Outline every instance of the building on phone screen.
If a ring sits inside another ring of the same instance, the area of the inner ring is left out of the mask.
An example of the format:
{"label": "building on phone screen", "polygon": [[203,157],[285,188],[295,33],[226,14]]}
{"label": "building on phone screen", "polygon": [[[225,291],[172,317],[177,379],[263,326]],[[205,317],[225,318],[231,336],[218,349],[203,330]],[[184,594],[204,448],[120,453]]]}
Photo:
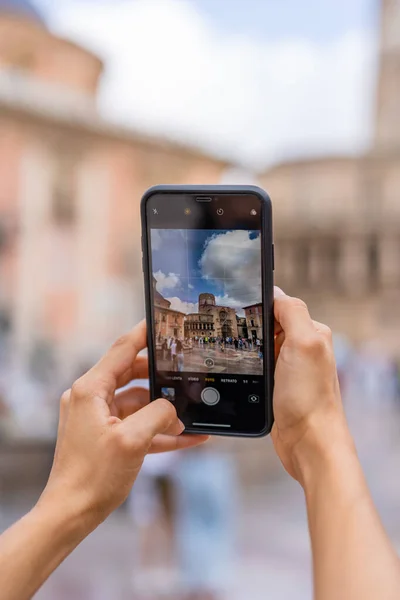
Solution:
{"label": "building on phone screen", "polygon": [[249,336],[246,317],[242,317],[236,316],[237,322],[238,334],[239,338],[248,339]]}
{"label": "building on phone screen", "polygon": [[214,322],[213,316],[211,315],[196,313],[191,313],[186,315],[184,327],[185,327],[185,338],[189,339],[197,337],[204,336],[216,337]]}
{"label": "building on phone screen", "polygon": [[249,338],[263,340],[263,308],[262,303],[258,303],[245,307],[244,307],[247,329]]}
{"label": "building on phone screen", "polygon": [[186,336],[189,338],[200,337],[233,338],[238,338],[238,333],[237,318],[235,309],[225,306],[217,305],[215,296],[210,293],[203,293],[199,295],[198,305],[199,303],[199,313],[191,313],[186,316],[185,326]]}
{"label": "building on phone screen", "polygon": [[173,338],[183,340],[184,338],[184,322],[185,314],[179,311],[171,309],[171,302],[163,297],[156,289],[157,281],[153,276],[154,317],[156,341],[159,344],[166,339]]}

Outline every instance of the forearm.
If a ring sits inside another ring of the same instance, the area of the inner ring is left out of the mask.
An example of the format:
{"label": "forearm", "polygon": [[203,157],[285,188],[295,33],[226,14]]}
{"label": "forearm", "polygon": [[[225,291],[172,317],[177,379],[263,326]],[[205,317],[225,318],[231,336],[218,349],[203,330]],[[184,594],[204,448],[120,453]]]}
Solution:
{"label": "forearm", "polygon": [[316,600],[377,600],[397,600],[400,596],[400,563],[381,522],[370,495],[351,437],[343,423],[332,422],[330,431],[316,431],[311,440],[306,442],[298,455],[298,464],[305,491],[313,554],[315,596]]}
{"label": "forearm", "polygon": [[72,511],[65,510],[60,506],[49,509],[40,504],[3,534],[0,538],[0,584],[1,596],[3,600],[26,600],[30,599],[51,574],[74,548],[79,544],[88,532],[83,530],[78,518]]}

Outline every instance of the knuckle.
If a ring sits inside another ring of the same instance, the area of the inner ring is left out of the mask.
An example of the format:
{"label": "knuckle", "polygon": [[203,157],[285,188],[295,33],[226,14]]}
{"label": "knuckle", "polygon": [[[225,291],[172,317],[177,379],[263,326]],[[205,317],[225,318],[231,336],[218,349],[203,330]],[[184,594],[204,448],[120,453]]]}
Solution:
{"label": "knuckle", "polygon": [[60,406],[61,408],[65,408],[68,407],[70,400],[71,392],[70,388],[69,390],[66,390],[62,395],[60,401]]}
{"label": "knuckle", "polygon": [[296,297],[291,297],[289,300],[290,306],[294,308],[300,308],[308,310],[307,304],[301,299]]}
{"label": "knuckle", "polygon": [[332,340],[333,336],[331,328],[325,325],[322,326],[321,332],[324,336],[326,340],[328,340],[330,343]]}
{"label": "knuckle", "polygon": [[130,452],[132,448],[132,440],[127,436],[125,432],[120,432],[116,435],[115,439],[115,443],[119,452],[121,452],[125,454]]}
{"label": "knuckle", "polygon": [[123,347],[129,344],[130,342],[130,338],[129,334],[124,334],[119,337],[115,341],[112,345],[112,347],[113,349]]}
{"label": "knuckle", "polygon": [[80,399],[86,398],[90,392],[88,386],[82,378],[74,382],[71,389],[71,393],[73,397],[79,400]]}
{"label": "knuckle", "polygon": [[148,444],[145,436],[140,432],[135,432],[129,435],[125,432],[119,432],[116,438],[116,444],[119,452],[123,454],[130,454],[140,452],[144,452]]}
{"label": "knuckle", "polygon": [[317,334],[313,335],[310,335],[301,339],[299,342],[299,350],[304,354],[312,357],[320,355],[325,349],[325,344],[323,338]]}

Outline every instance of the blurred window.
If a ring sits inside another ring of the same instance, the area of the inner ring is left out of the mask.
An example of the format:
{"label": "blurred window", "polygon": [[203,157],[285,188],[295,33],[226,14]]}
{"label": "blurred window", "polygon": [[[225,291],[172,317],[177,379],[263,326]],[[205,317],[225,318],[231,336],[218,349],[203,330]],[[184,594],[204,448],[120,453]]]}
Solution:
{"label": "blurred window", "polygon": [[59,157],[55,160],[52,212],[53,220],[60,225],[71,225],[75,223],[77,215],[76,204],[76,163],[72,156],[67,154]]}
{"label": "blurred window", "polygon": [[380,216],[380,211],[382,203],[383,194],[382,185],[382,179],[376,176],[372,176],[367,178],[366,187],[366,191],[364,200],[363,204],[364,204],[367,223],[375,223]]}
{"label": "blurred window", "polygon": [[299,284],[304,288],[309,286],[310,280],[310,246],[308,241],[305,240],[297,242],[295,251],[295,255],[297,258],[296,262],[297,280]]}
{"label": "blurred window", "polygon": [[341,252],[340,251],[340,239],[332,239],[325,242],[326,262],[326,277],[329,287],[334,287],[336,288],[340,280],[340,272],[339,274]]}
{"label": "blurred window", "polygon": [[10,311],[6,309],[0,309],[0,337],[7,334],[11,331],[11,326],[12,324]]}
{"label": "blurred window", "polygon": [[368,272],[369,284],[372,289],[376,289],[378,287],[379,279],[379,269],[380,265],[379,256],[379,246],[377,237],[373,235],[369,240],[367,244],[367,256]]}
{"label": "blurred window", "polygon": [[4,223],[0,220],[0,254],[5,250],[7,246],[8,238],[7,229]]}

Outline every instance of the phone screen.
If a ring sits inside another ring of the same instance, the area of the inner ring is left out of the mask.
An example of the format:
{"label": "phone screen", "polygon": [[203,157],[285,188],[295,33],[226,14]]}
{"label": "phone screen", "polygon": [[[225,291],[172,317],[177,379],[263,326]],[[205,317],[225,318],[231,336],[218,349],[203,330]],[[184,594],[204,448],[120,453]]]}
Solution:
{"label": "phone screen", "polygon": [[188,430],[234,433],[258,433],[265,427],[266,414],[265,389],[265,329],[263,304],[262,249],[262,216],[263,204],[256,195],[214,196],[200,202],[190,195],[163,195],[150,197],[147,204],[147,226],[148,252],[151,282],[151,301],[155,388],[155,396],[166,398],[175,404],[178,414]]}

